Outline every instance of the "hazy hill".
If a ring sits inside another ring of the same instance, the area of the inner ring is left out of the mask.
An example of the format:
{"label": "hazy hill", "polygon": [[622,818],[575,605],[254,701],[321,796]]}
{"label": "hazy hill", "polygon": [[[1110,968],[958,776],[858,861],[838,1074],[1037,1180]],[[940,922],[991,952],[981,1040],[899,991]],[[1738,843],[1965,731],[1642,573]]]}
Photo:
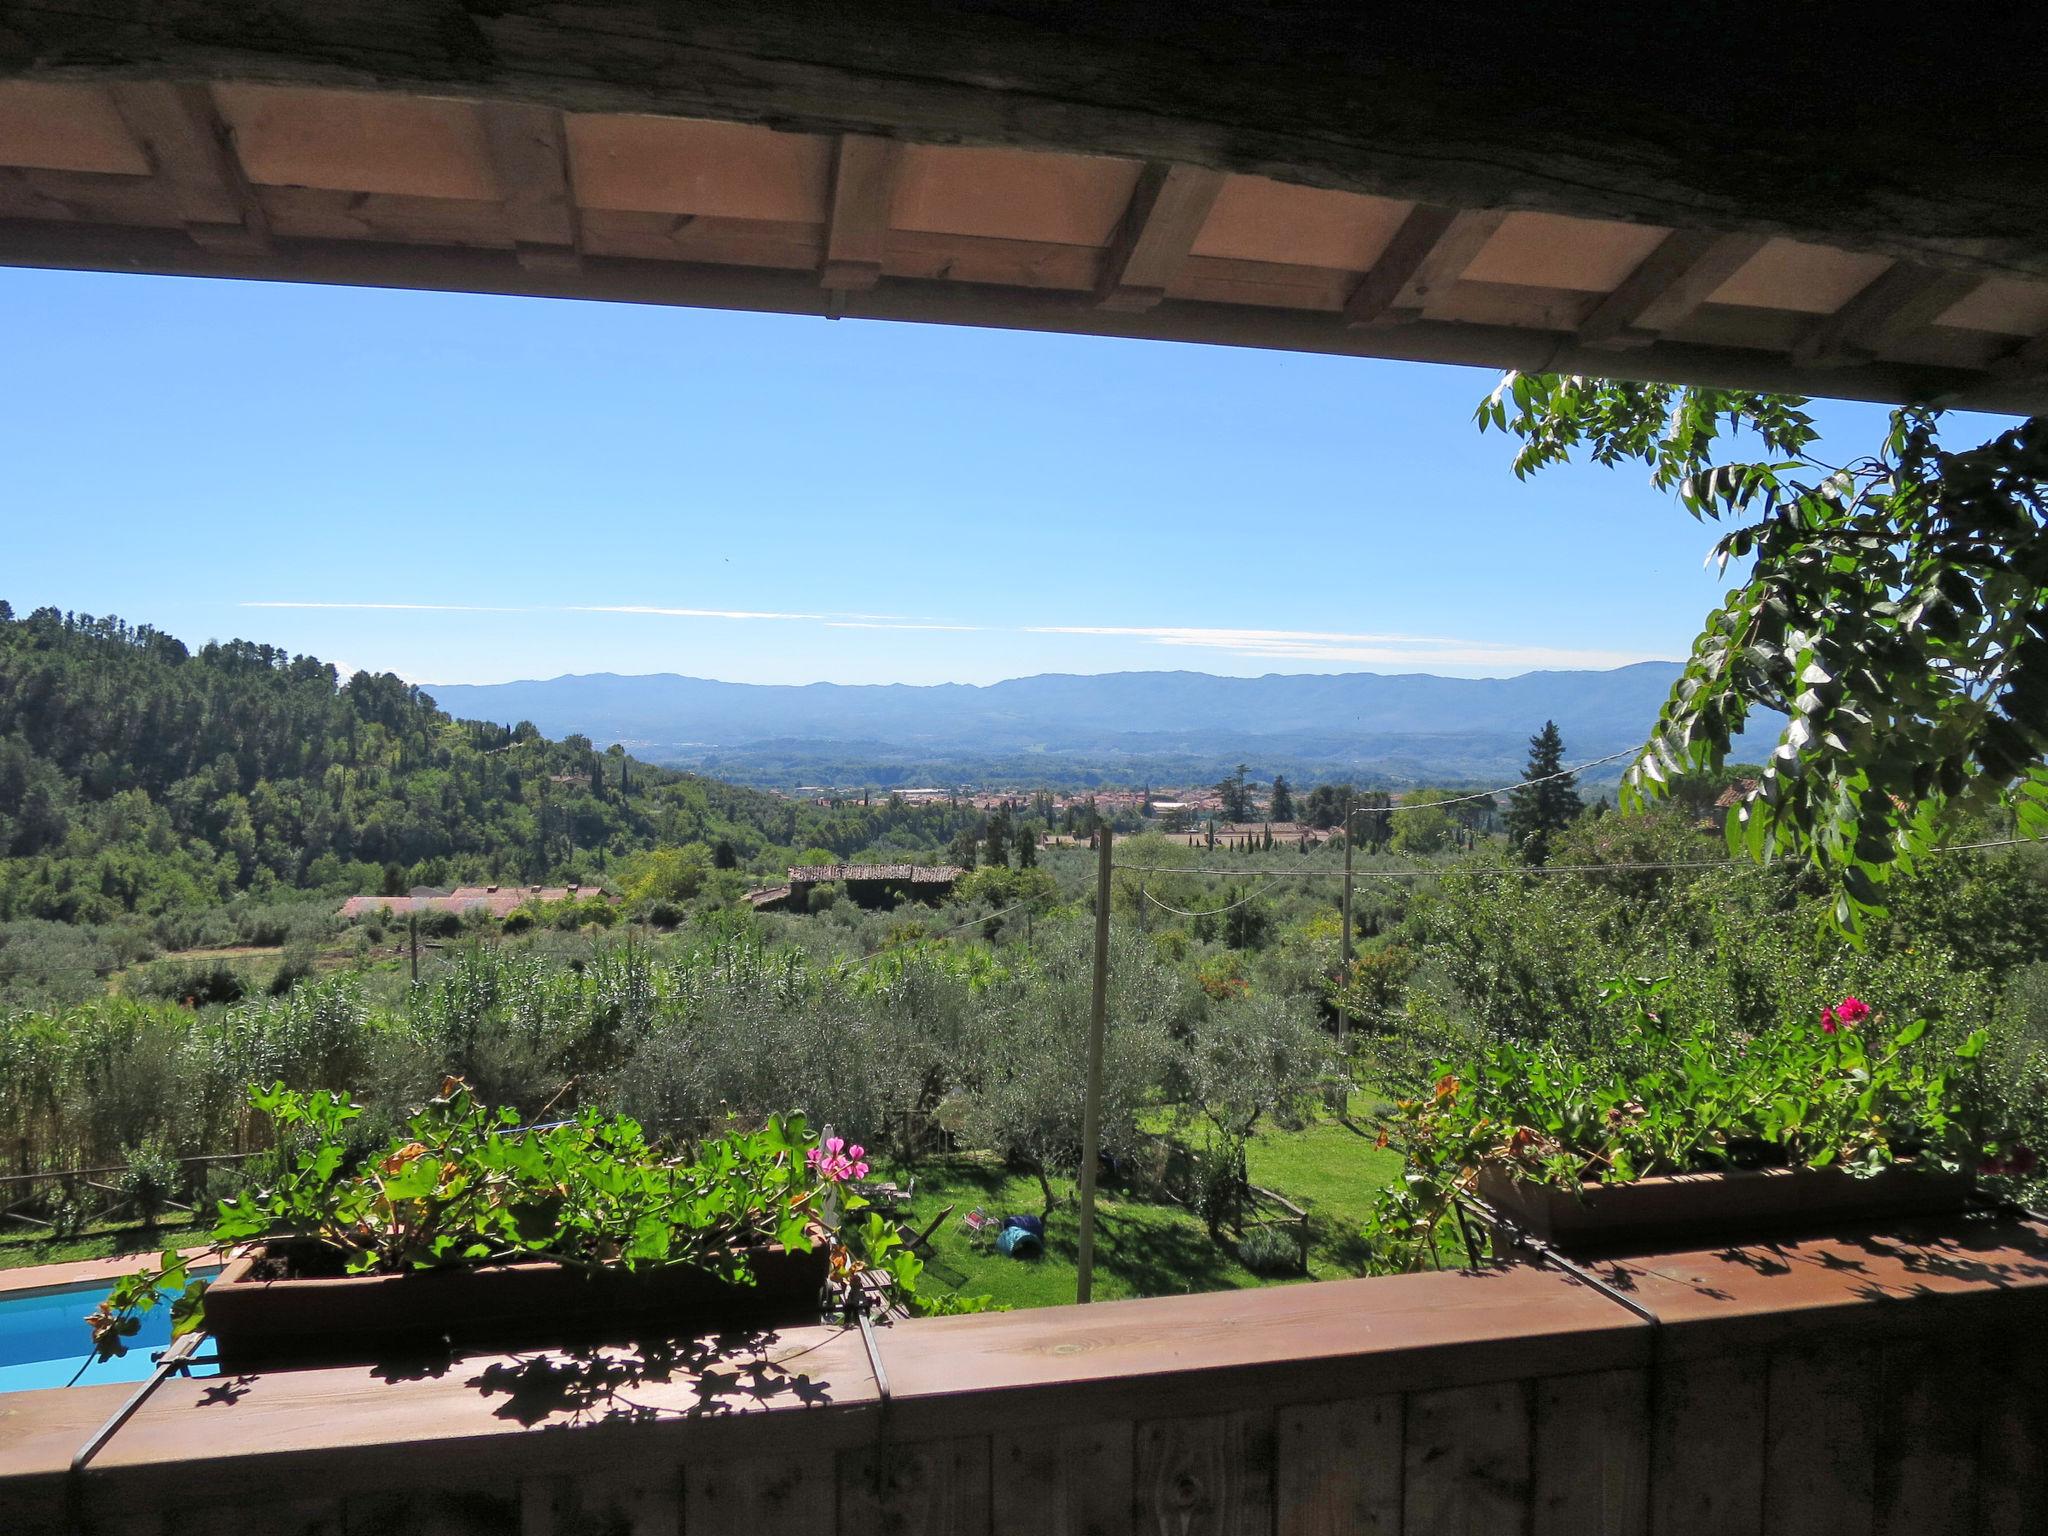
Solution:
{"label": "hazy hill", "polygon": [[770,783],[809,781],[899,783],[921,777],[1046,780],[1204,777],[1244,759],[1264,769],[1305,774],[1374,770],[1393,780],[1483,776],[1519,766],[1528,736],[1547,719],[1556,719],[1574,759],[1605,755],[1641,741],[1680,670],[1677,663],[1649,662],[1607,671],[1539,671],[1501,680],[1362,673],[1231,678],[1186,671],[1034,676],[988,685],[749,686],[674,675],[584,675],[496,685],[428,685],[434,699],[457,714],[501,721],[530,720],[547,734],[581,733],[655,761],[714,769],[724,777]]}

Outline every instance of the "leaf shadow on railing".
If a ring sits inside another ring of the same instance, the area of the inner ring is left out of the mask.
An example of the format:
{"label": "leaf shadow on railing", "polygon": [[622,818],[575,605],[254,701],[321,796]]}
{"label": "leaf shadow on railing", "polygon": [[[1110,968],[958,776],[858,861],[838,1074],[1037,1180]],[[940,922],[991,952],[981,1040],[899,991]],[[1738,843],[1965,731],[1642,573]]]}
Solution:
{"label": "leaf shadow on railing", "polygon": [[778,1335],[770,1329],[691,1339],[654,1339],[623,1346],[589,1346],[529,1353],[493,1361],[465,1382],[487,1397],[503,1397],[495,1415],[529,1427],[723,1416],[773,1406],[819,1407],[834,1401],[829,1383],[796,1367],[809,1348],[778,1350]]}

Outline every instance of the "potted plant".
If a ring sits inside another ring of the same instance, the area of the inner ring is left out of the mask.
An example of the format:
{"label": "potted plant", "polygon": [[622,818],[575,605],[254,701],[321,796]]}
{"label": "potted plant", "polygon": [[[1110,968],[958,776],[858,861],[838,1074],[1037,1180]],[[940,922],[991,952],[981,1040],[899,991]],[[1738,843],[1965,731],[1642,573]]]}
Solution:
{"label": "potted plant", "polygon": [[[867,1165],[837,1137],[819,1146],[799,1116],[773,1117],[756,1129],[735,1128],[680,1151],[654,1144],[635,1121],[588,1112],[561,1124],[522,1130],[514,1111],[479,1105],[466,1084],[452,1078],[385,1148],[351,1156],[349,1130],[360,1111],[339,1093],[251,1089],[251,1100],[277,1131],[276,1178],[264,1188],[222,1204],[206,1252],[163,1256],[156,1269],[124,1278],[90,1322],[100,1356],[120,1353],[143,1312],[169,1301],[176,1334],[205,1326],[225,1368],[386,1358],[459,1349],[505,1349],[815,1320],[827,1306],[827,1291],[876,1270],[899,1301],[917,1307],[920,1263],[852,1189]],[[192,1273],[213,1259],[225,1264],[211,1284]],[[927,1311],[970,1306],[941,1297]]]}
{"label": "potted plant", "polygon": [[1616,1251],[1816,1230],[1840,1221],[1951,1212],[1967,1205],[1975,1172],[2023,1171],[2033,1153],[1988,1130],[1977,1068],[1987,1039],[1982,1031],[1945,1044],[1931,1037],[1925,1019],[1892,1031],[1871,1007],[1853,995],[1824,1010],[1818,1023],[1750,1035],[1704,1026],[1681,1032],[1666,1030],[1654,1006],[1665,980],[1610,983],[1609,998],[1633,1005],[1636,1027],[1614,1057],[1594,1064],[1549,1045],[1496,1044],[1433,1067],[1426,1087],[1397,1101],[1383,1119],[1379,1141],[1404,1153],[1404,1178],[1380,1196],[1368,1232],[1381,1268],[1413,1268],[1436,1257],[1443,1223],[1473,1212],[1570,1251]]}

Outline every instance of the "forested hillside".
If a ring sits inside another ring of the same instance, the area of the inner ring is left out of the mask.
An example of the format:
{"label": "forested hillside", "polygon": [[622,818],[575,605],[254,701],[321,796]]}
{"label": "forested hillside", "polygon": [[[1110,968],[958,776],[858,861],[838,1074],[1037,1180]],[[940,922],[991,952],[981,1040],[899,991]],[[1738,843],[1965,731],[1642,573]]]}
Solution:
{"label": "forested hillside", "polygon": [[245,893],[395,889],[465,880],[603,879],[610,859],[658,845],[714,844],[727,862],[770,864],[785,851],[816,846],[845,854],[881,841],[907,849],[942,846],[955,829],[943,808],[820,808],[595,751],[586,737],[547,741],[532,727],[456,721],[396,676],[359,673],[343,681],[329,663],[242,640],[192,650],[152,628],[42,608],[22,619],[0,602],[0,917],[94,922],[210,906]]}

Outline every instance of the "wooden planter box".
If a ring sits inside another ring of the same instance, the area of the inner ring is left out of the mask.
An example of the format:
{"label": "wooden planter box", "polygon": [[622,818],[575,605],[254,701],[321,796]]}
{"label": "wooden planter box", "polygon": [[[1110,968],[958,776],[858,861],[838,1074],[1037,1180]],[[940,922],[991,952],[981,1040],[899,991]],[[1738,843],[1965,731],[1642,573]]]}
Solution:
{"label": "wooden planter box", "polygon": [[1521,1231],[1566,1251],[1590,1249],[1616,1251],[1680,1245],[1690,1241],[1818,1233],[1837,1223],[1954,1213],[1968,1206],[1971,1176],[1899,1163],[1872,1177],[1858,1178],[1836,1168],[1776,1168],[1654,1177],[1626,1184],[1588,1185],[1577,1191],[1518,1179],[1504,1169],[1482,1168],[1476,1184],[1476,1194]]}
{"label": "wooden planter box", "polygon": [[444,1356],[453,1351],[493,1351],[646,1339],[735,1327],[786,1325],[817,1320],[830,1256],[823,1243],[806,1253],[770,1246],[751,1255],[756,1285],[734,1285],[695,1268],[586,1272],[543,1260],[351,1277],[337,1272],[330,1249],[290,1241],[264,1244],[232,1259],[206,1292],[206,1327],[215,1342],[223,1372],[265,1366],[370,1362]]}

